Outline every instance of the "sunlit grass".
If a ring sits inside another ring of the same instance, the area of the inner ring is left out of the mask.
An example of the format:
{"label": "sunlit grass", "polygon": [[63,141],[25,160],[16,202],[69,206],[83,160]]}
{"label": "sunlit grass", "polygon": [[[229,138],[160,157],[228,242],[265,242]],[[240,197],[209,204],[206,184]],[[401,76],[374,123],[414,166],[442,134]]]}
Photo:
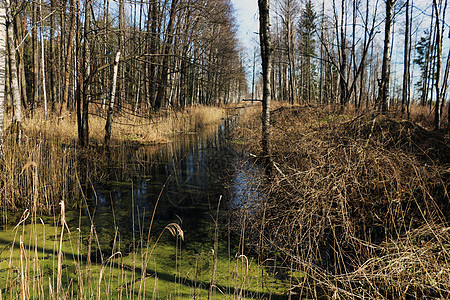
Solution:
{"label": "sunlit grass", "polygon": [[[114,117],[112,127],[112,141],[121,142],[132,140],[147,143],[164,143],[170,141],[174,133],[185,133],[195,131],[207,125],[218,124],[226,115],[226,109],[218,107],[192,106],[180,111],[166,111],[152,114],[146,117],[138,117],[120,114]],[[68,143],[76,143],[78,134],[77,129],[77,118],[75,112],[64,112],[59,116],[52,116],[47,119],[43,118],[43,113],[38,110],[28,118],[24,118],[22,126],[24,132],[25,138],[56,138]],[[105,131],[105,118],[101,113],[90,115],[89,121],[90,140],[97,145],[103,143]]]}
{"label": "sunlit grass", "polygon": [[[62,245],[60,241],[62,227],[57,224],[47,224],[41,219],[36,223],[29,218],[16,227],[0,232],[0,245],[3,250],[0,254],[0,287],[4,296],[14,298],[24,298],[47,299],[55,297],[57,290],[57,279],[58,252],[61,251],[63,259],[61,263],[62,271],[61,277],[62,285],[59,292],[62,298],[73,299],[141,299],[148,298],[165,299],[174,298],[179,299],[206,298],[213,293],[217,299],[253,299],[264,293],[276,295],[286,291],[286,285],[276,281],[260,266],[251,258],[244,256],[229,258],[220,253],[216,265],[217,274],[214,286],[210,289],[214,261],[212,252],[194,253],[180,248],[180,240],[173,239],[173,244],[163,243],[157,244],[151,252],[145,275],[145,290],[141,279],[143,275],[142,269],[145,258],[145,249],[139,249],[126,255],[120,252],[104,254],[103,259],[98,258],[87,261],[87,245],[81,231],[74,229],[69,233],[65,227]],[[52,218],[46,218],[48,222]]]}

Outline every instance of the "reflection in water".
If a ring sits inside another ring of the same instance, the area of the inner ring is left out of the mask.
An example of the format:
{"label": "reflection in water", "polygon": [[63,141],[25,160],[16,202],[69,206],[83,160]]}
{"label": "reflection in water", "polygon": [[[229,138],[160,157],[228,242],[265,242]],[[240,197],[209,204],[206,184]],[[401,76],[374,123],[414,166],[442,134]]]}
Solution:
{"label": "reflection in water", "polygon": [[[221,126],[205,130],[200,134],[185,134],[176,136],[171,143],[161,146],[142,147],[138,149],[140,160],[136,161],[138,173],[133,180],[128,182],[108,181],[95,184],[95,192],[91,191],[89,206],[94,215],[94,224],[99,237],[103,254],[112,251],[115,228],[118,230],[122,247],[121,251],[133,250],[134,246],[145,243],[150,220],[156,201],[160,196],[155,223],[152,230],[152,236],[157,235],[168,223],[176,221],[184,229],[186,247],[191,247],[198,251],[205,247],[209,250],[213,242],[214,227],[212,217],[215,213],[220,195],[223,195],[222,204],[229,203],[232,207],[237,203],[260,198],[257,187],[251,184],[252,178],[259,172],[257,167],[245,161],[242,154],[235,149],[228,137],[229,131],[235,120],[226,119]],[[88,218],[84,217],[82,222],[88,225]],[[222,205],[222,213],[226,211],[226,205]],[[91,226],[81,226],[87,229]],[[238,170],[233,169],[238,166]]]}
{"label": "reflection in water", "polygon": [[241,165],[236,170],[232,179],[231,190],[232,195],[230,203],[232,208],[249,208],[259,204],[264,203],[265,195],[261,192],[263,187],[259,186],[263,183],[264,173],[261,167],[254,162],[243,160]]}

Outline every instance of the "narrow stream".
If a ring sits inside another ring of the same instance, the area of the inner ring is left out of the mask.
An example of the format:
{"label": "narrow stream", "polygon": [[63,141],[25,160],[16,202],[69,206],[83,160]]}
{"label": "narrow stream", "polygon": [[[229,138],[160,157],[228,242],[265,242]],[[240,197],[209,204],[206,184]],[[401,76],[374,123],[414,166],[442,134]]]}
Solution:
{"label": "narrow stream", "polygon": [[[256,201],[260,196],[257,187],[253,186],[253,179],[259,168],[246,161],[246,156],[231,140],[230,131],[235,122],[234,118],[227,118],[220,126],[203,130],[199,133],[177,135],[172,142],[162,146],[153,146],[145,162],[135,162],[142,165],[139,172],[132,181],[123,182],[108,180],[94,184],[94,190],[89,194],[88,208],[93,220],[102,253],[106,255],[118,250],[126,253],[146,243],[151,216],[157,202],[156,214],[151,234],[153,237],[158,236],[165,226],[172,222],[178,223],[184,231],[184,247],[198,252],[211,250],[214,240],[214,231],[217,208],[220,204],[219,222],[220,234],[219,240],[228,241],[233,239],[228,230],[230,221],[228,211],[237,204],[250,199]],[[91,228],[87,210],[82,219],[81,228]],[[169,241],[172,237],[167,233],[162,240]],[[221,247],[230,247],[227,243]]]}

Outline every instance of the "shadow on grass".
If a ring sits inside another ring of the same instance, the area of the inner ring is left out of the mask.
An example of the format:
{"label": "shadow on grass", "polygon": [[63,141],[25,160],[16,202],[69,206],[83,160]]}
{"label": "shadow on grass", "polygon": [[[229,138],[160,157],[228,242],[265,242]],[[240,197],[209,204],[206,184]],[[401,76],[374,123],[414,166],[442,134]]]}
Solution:
{"label": "shadow on grass", "polygon": [[[192,289],[196,292],[202,290],[203,292],[208,291],[211,287],[211,282],[190,279],[186,277],[179,276],[165,272],[155,272],[147,269],[144,277],[148,278],[152,277],[169,283],[180,284]],[[213,289],[216,293],[230,295],[241,295],[245,297],[257,299],[286,299],[287,296],[269,292],[259,292],[247,289],[241,289],[217,284],[213,286]],[[102,264],[109,266],[107,268],[113,268],[118,271],[123,270],[130,272],[135,272],[138,277],[135,281],[129,282],[122,286],[123,288],[140,281],[143,271],[141,267],[135,267],[125,264],[121,264],[111,261],[103,260],[103,263],[98,259],[94,259],[90,264],[101,268]],[[36,250],[38,254],[46,254],[46,256],[41,259],[45,260],[48,259],[57,253],[57,251],[40,247],[31,246],[24,243],[24,248]],[[65,252],[63,250],[63,257],[72,257],[76,261],[87,263],[87,255],[81,255]],[[0,254],[7,250],[12,246],[12,242],[4,239],[0,238]],[[20,244],[16,241],[13,246],[15,250],[20,251]],[[134,291],[134,295],[138,295],[138,291]],[[9,288],[3,291],[7,292]]]}

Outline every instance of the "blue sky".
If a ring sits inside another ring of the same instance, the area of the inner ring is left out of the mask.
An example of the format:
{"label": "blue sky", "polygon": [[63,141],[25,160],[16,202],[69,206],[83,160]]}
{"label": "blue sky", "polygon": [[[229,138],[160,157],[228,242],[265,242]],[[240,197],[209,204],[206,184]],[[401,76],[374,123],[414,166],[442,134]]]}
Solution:
{"label": "blue sky", "polygon": [[238,27],[238,36],[240,40],[242,45],[250,51],[251,51],[256,44],[255,40],[259,39],[258,35],[253,33],[258,31],[258,7],[257,0],[231,0],[233,4],[235,10],[234,14],[236,18],[236,22]]}
{"label": "blue sky", "polygon": [[[242,46],[245,48],[245,63],[248,74],[249,82],[251,78],[251,68],[254,48],[258,46],[259,36],[254,33],[259,31],[258,16],[258,0],[231,0],[234,8],[234,13],[238,30],[238,37]],[[403,34],[401,33],[403,24],[403,14],[396,17],[395,34],[393,48],[394,48],[393,59],[391,68],[394,78],[396,73],[402,75],[403,55]],[[415,16],[413,29],[418,29],[418,36],[423,34],[423,27],[427,27],[429,23],[429,19],[431,8],[431,1],[423,0],[414,0],[415,6],[414,11]],[[449,15],[447,12],[447,23],[444,42],[443,58],[447,57],[449,45],[449,39],[447,38],[450,24]],[[371,0],[371,4],[378,3],[379,6],[378,11],[379,18],[378,22],[382,24],[382,18],[384,14],[384,0]],[[380,27],[380,31],[375,41],[378,46],[382,45],[383,34]],[[276,3],[271,2],[271,10]],[[325,1],[327,5],[332,1]],[[316,7],[321,6],[316,3]],[[417,72],[413,75],[418,76]],[[418,37],[412,37],[414,40]],[[322,1],[314,1],[314,3]],[[415,53],[412,54],[414,58]],[[331,15],[330,11],[327,12]]]}
{"label": "blue sky", "polygon": [[[252,72],[253,52],[258,45],[259,35],[254,33],[256,33],[259,31],[258,6],[257,0],[231,0],[234,10],[234,15],[236,19],[236,23],[238,31],[238,36],[241,46],[245,48],[244,65],[247,72],[247,80],[251,86]],[[256,68],[259,69],[259,62]],[[257,48],[258,53],[259,55],[259,48]]]}

